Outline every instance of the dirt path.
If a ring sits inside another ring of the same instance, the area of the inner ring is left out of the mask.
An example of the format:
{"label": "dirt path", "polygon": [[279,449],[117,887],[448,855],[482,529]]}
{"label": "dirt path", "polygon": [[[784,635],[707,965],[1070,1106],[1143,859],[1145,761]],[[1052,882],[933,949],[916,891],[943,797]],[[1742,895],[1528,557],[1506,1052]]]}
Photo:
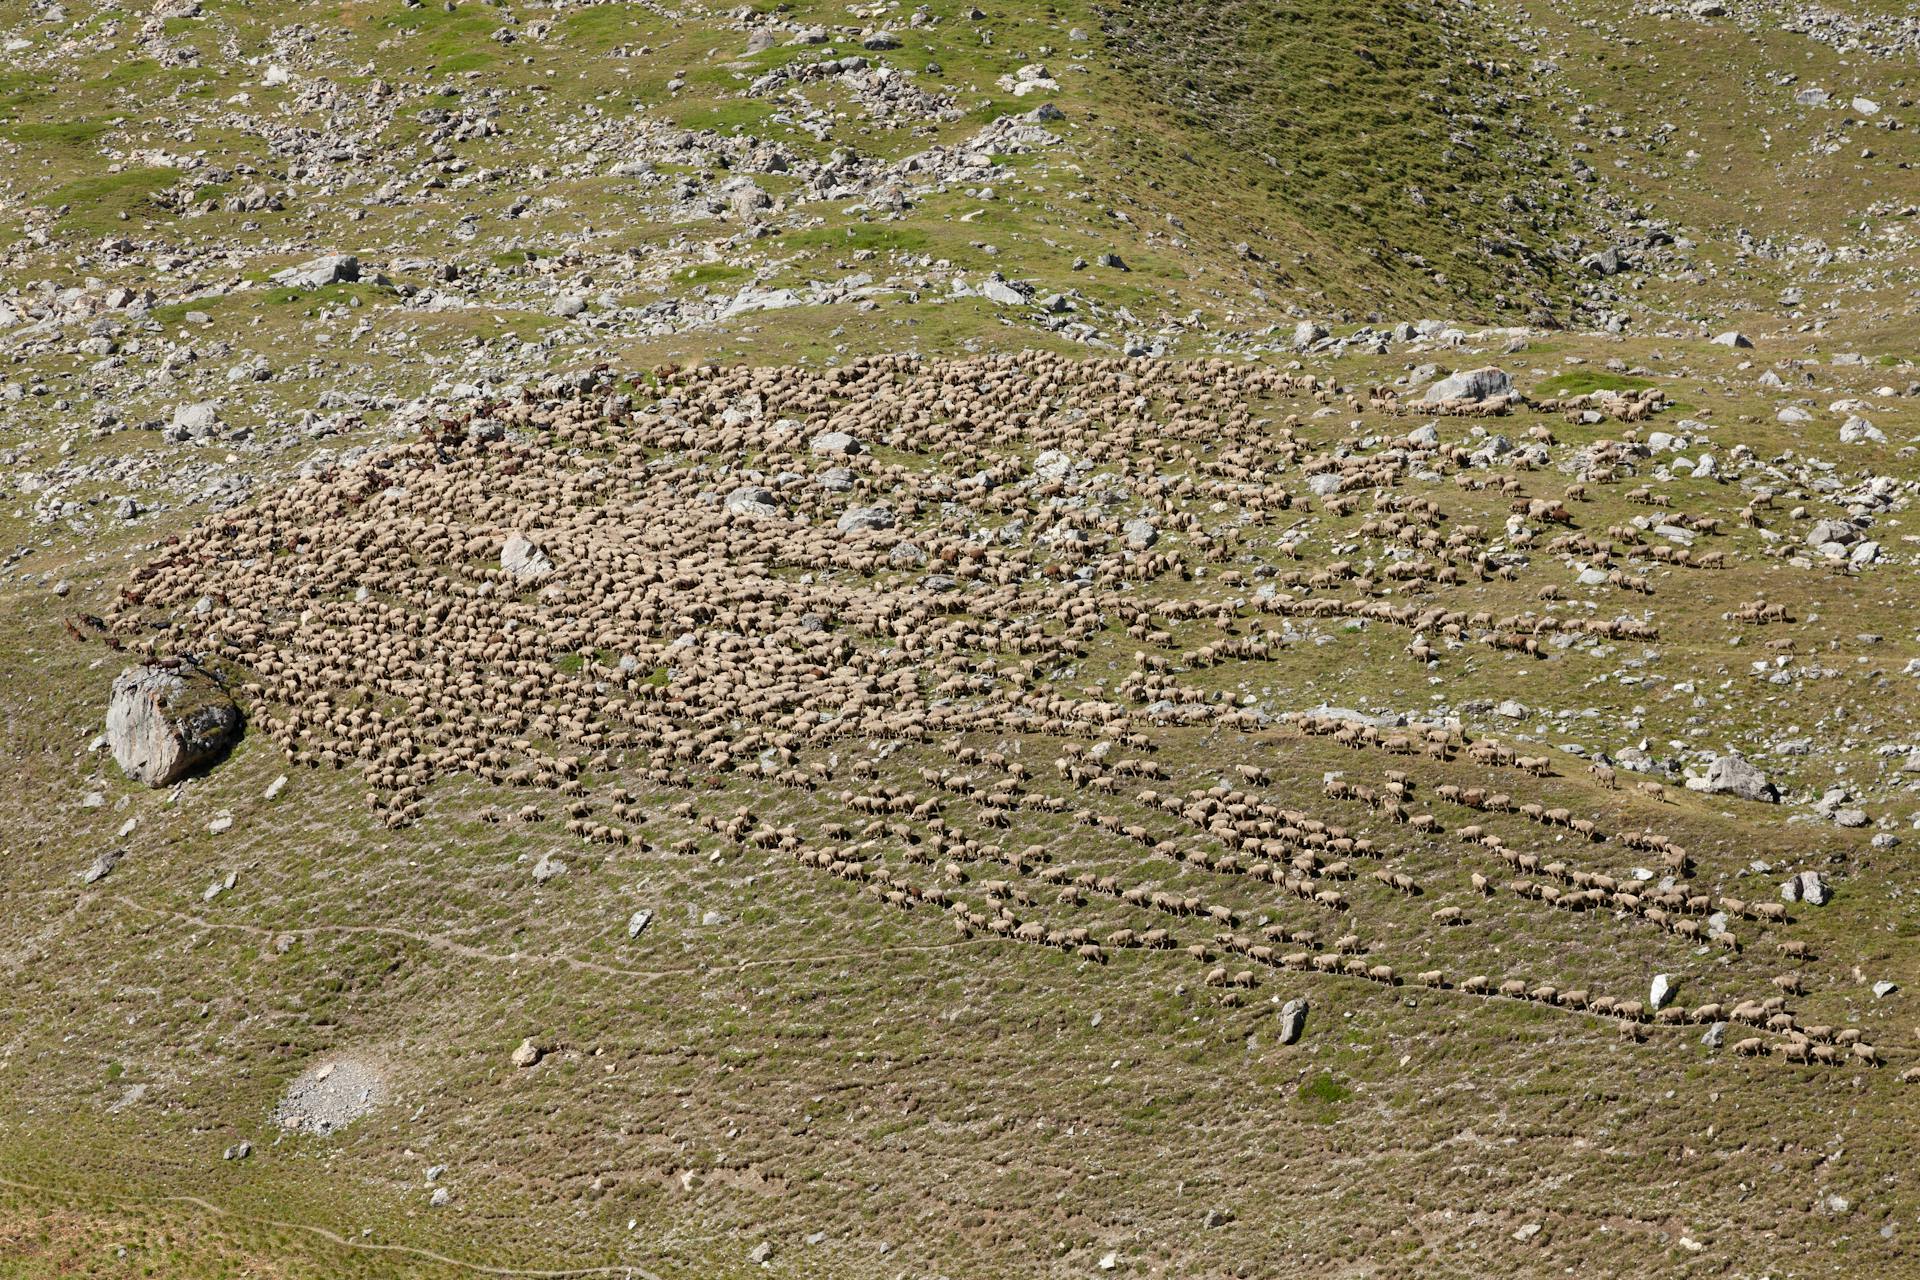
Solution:
{"label": "dirt path", "polygon": [[[363,1240],[344,1236],[317,1225],[251,1216],[229,1210],[200,1197],[183,1194],[158,1195],[114,1195],[115,1202],[134,1201],[153,1204],[186,1204],[218,1218],[263,1227],[301,1231],[341,1248],[414,1257],[480,1275],[525,1278],[532,1280],[564,1280],[569,1277],[614,1276],[637,1280],[661,1280],[656,1274],[636,1265],[627,1264],[563,1269],[520,1269],[499,1267],[463,1260],[420,1247]],[[87,1201],[95,1198],[84,1192],[30,1183],[0,1176],[0,1186],[22,1191],[66,1199]]]}
{"label": "dirt path", "polygon": [[725,965],[695,965],[653,970],[631,969],[554,953],[490,951],[437,935],[389,926],[324,925],[289,928],[269,928],[236,922],[222,922],[145,904],[122,895],[106,895],[108,899],[135,911],[158,916],[202,929],[241,932],[265,938],[363,934],[395,937],[463,958],[490,963],[529,963],[560,964],[572,970],[633,979],[659,979],[755,969],[877,959],[892,955],[939,952],[987,946],[999,939],[985,936],[948,942],[745,960]]}

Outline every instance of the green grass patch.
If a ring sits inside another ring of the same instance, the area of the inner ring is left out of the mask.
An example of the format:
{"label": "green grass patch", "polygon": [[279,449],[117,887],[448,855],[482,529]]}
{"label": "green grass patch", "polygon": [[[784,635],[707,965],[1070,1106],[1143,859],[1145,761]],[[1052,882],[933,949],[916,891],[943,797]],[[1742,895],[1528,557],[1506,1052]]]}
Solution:
{"label": "green grass patch", "polygon": [[1623,392],[1640,390],[1654,385],[1651,380],[1599,370],[1577,369],[1553,376],[1536,385],[1533,392],[1537,395],[1551,397],[1565,397],[1582,395],[1597,391]]}

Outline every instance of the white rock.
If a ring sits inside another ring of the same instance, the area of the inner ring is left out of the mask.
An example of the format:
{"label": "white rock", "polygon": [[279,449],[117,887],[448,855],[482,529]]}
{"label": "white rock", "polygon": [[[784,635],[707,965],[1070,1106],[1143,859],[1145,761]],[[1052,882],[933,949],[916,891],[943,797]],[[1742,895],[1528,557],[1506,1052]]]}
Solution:
{"label": "white rock", "polygon": [[546,577],[554,572],[555,565],[544,548],[522,533],[516,532],[508,537],[503,547],[501,558],[501,568],[517,581],[526,582]]}

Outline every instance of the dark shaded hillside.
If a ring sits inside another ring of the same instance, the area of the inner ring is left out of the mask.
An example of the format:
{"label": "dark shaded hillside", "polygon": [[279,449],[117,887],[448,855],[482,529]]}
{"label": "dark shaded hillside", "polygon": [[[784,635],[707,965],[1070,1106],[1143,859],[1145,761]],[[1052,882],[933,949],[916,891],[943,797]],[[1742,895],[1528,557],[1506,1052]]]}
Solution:
{"label": "dark shaded hillside", "polygon": [[[1571,279],[1550,248],[1555,238],[1586,225],[1584,192],[1561,170],[1554,141],[1529,118],[1531,100],[1522,69],[1500,59],[1474,17],[1443,6],[1390,3],[1355,5],[1312,0],[1119,0],[1099,8],[1115,64],[1215,157],[1221,189],[1240,189],[1267,227],[1295,221],[1320,237],[1324,251],[1301,254],[1289,238],[1249,244],[1287,277],[1362,311],[1412,304],[1461,307],[1480,315],[1563,316]],[[1162,158],[1148,153],[1139,163],[1166,172]]]}

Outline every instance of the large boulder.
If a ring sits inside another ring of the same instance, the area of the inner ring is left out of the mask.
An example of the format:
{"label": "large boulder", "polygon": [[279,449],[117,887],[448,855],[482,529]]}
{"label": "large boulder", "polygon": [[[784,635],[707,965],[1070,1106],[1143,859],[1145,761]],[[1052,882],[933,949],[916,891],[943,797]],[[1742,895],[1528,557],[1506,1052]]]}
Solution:
{"label": "large boulder", "polygon": [[1504,371],[1496,367],[1489,366],[1477,369],[1458,371],[1434,383],[1425,393],[1423,400],[1428,403],[1451,401],[1477,402],[1512,394],[1511,378]]}
{"label": "large boulder", "polygon": [[107,740],[116,761],[128,777],[152,787],[168,786],[197,767],[217,759],[238,736],[243,722],[240,712],[214,677],[194,665],[145,665],[129,667],[115,681],[107,716]]}
{"label": "large boulder", "polygon": [[516,532],[508,537],[503,547],[501,558],[501,568],[514,579],[523,582],[538,580],[552,574],[555,569],[554,563],[543,547],[522,533]]}
{"label": "large boulder", "polygon": [[1736,754],[1718,756],[1710,765],[1706,776],[1704,790],[1714,794],[1730,794],[1742,799],[1771,803],[1778,802],[1779,792],[1760,769]]}
{"label": "large boulder", "polygon": [[1278,1030],[1278,1041],[1283,1044],[1292,1044],[1297,1042],[1303,1030],[1308,1008],[1308,1001],[1303,997],[1289,1000],[1281,1008]]}

